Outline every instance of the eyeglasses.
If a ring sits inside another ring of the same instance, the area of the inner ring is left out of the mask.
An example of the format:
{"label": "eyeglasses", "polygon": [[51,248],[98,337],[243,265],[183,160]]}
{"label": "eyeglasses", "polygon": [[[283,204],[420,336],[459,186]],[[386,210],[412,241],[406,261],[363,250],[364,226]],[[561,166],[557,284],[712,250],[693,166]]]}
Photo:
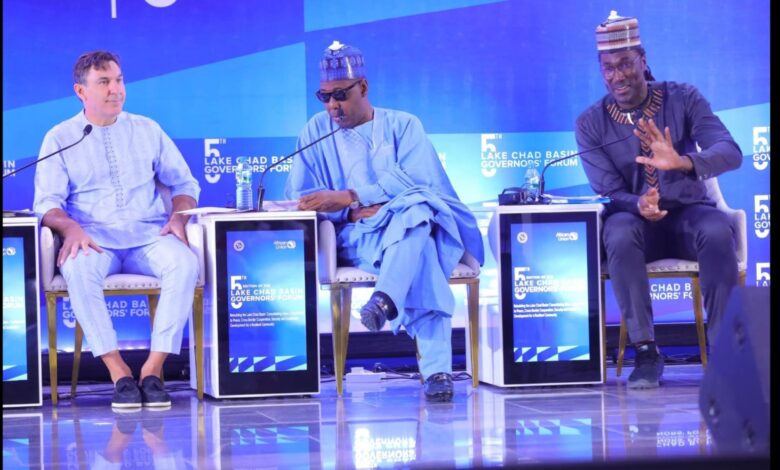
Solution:
{"label": "eyeglasses", "polygon": [[324,92],[320,90],[315,92],[316,97],[323,103],[328,103],[332,97],[337,101],[345,101],[347,98],[347,92],[356,85],[362,81],[362,79],[353,83],[347,87],[343,89],[338,89],[331,92]]}
{"label": "eyeglasses", "polygon": [[623,75],[627,74],[634,66],[636,62],[642,55],[637,55],[634,59],[630,59],[621,61],[615,65],[609,64],[601,64],[600,68],[603,75],[606,79],[610,79],[614,76],[615,72],[619,70]]}

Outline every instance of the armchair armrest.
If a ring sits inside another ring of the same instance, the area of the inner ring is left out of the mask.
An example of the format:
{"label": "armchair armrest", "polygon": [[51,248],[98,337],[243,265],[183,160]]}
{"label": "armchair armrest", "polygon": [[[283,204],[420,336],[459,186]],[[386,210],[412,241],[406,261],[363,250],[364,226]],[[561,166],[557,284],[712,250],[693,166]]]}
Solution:
{"label": "armchair armrest", "polygon": [[331,284],[336,277],[336,270],[337,252],[335,228],[334,223],[327,219],[320,220],[318,231],[318,275],[320,284]]}
{"label": "armchair armrest", "polygon": [[467,251],[465,251],[460,261],[460,263],[464,264],[474,271],[478,273],[480,272],[480,265],[476,258]]}
{"label": "armchair armrest", "polygon": [[732,209],[728,207],[722,207],[721,210],[726,213],[731,221],[735,236],[735,245],[737,261],[740,269],[747,269],[747,233],[746,212],[741,209]]}
{"label": "armchair armrest", "polygon": [[196,287],[203,287],[205,284],[205,263],[204,240],[204,228],[199,224],[193,223],[189,223],[185,226],[188,243],[189,241],[190,249],[197,255],[199,269]]}
{"label": "armchair armrest", "polygon": [[56,257],[61,245],[61,240],[48,226],[41,226],[40,235],[40,275],[42,284],[45,291],[51,290],[52,284],[56,271]]}
{"label": "armchair armrest", "polygon": [[735,233],[735,245],[737,261],[740,269],[746,269],[747,265],[747,235],[746,214],[744,210],[730,208],[722,195],[717,178],[710,178],[704,181],[708,195],[716,204],[717,208],[727,214],[730,220]]}

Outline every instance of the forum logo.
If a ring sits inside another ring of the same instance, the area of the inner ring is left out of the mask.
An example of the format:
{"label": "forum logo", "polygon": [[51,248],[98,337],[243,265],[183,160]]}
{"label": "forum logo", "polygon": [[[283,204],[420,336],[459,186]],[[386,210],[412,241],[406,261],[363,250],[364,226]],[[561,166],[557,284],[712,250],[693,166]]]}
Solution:
{"label": "forum logo", "polygon": [[206,138],[204,141],[204,176],[207,182],[213,184],[217,183],[221,178],[222,173],[235,173],[235,165],[232,164],[232,157],[222,157],[219,149],[214,146],[226,143],[226,139],[218,138]]}
{"label": "forum logo", "polygon": [[767,238],[770,233],[770,208],[769,204],[770,200],[770,195],[757,195],[754,196],[754,227],[755,233],[758,238]]}
{"label": "forum logo", "polygon": [[756,285],[760,287],[770,287],[770,262],[760,262],[756,264]]}
{"label": "forum logo", "polygon": [[579,159],[573,158],[576,154],[576,150],[568,148],[571,144],[563,137],[549,133],[489,133],[480,135],[480,169],[484,178],[491,178],[501,171],[509,173],[503,177],[509,180],[515,180],[522,177],[521,172],[530,169],[542,170],[545,165],[560,167],[580,167]]}
{"label": "forum logo", "polygon": [[770,126],[763,127],[753,127],[753,165],[755,169],[762,171],[766,169],[770,162]]}

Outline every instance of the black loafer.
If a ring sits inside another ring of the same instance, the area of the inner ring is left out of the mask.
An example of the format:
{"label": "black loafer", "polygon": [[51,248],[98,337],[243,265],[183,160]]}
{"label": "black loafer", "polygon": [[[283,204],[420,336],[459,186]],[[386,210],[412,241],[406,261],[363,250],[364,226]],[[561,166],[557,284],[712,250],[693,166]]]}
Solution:
{"label": "black loafer", "polygon": [[122,409],[129,409],[140,408],[142,405],[142,399],[141,392],[135,380],[129,376],[121,378],[116,382],[111,404],[113,408]]}
{"label": "black loafer", "polygon": [[169,394],[165,390],[162,382],[158,377],[150,375],[144,378],[141,383],[141,387],[142,402],[144,407],[169,407],[171,404],[171,399]]}
{"label": "black loafer", "polygon": [[424,392],[427,400],[435,402],[451,402],[453,395],[453,382],[452,375],[448,373],[436,373],[431,375],[425,380],[424,387]]}

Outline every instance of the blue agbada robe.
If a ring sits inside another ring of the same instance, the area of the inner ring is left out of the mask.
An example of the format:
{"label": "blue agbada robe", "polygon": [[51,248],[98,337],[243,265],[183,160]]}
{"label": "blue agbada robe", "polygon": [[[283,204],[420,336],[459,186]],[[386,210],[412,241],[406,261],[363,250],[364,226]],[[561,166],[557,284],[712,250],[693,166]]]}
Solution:
{"label": "blue agbada robe", "polygon": [[[419,119],[408,113],[375,107],[370,140],[354,129],[345,129],[296,156],[286,184],[286,197],[293,199],[316,191],[354,189],[362,205],[385,204],[374,216],[350,224],[347,209],[323,214],[335,223],[341,263],[350,264],[377,275],[388,247],[402,240],[410,229],[428,223],[436,247],[438,263],[444,276],[416,276],[413,270],[387,273],[401,284],[415,277],[406,297],[400,305],[396,302],[399,313],[406,311],[406,317],[392,324],[395,333],[403,323],[408,331],[418,313],[434,311],[451,317],[454,307],[454,300],[447,279],[466,251],[482,265],[484,257],[482,240],[474,216],[458,198]],[[337,126],[326,112],[320,112],[311,119],[301,133],[298,142],[298,149],[334,130]],[[393,283],[394,279],[379,279]]]}

